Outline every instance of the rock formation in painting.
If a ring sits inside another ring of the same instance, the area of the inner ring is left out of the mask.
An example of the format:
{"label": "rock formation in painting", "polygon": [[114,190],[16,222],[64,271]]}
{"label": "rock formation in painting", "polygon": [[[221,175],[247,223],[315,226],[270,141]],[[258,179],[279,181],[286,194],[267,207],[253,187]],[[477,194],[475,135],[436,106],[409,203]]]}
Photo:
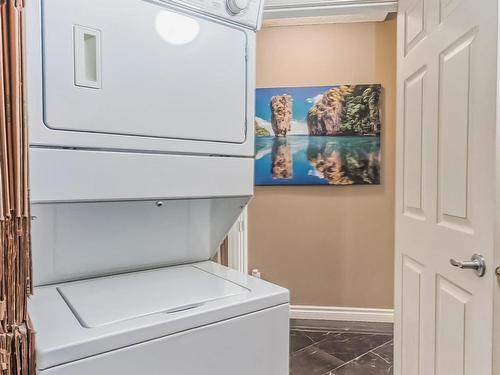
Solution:
{"label": "rock formation in painting", "polygon": [[291,129],[292,115],[292,96],[284,94],[286,95],[281,95],[273,96],[270,101],[271,113],[271,122],[272,128],[276,136],[286,136]]}
{"label": "rock formation in painting", "polygon": [[275,138],[273,142],[272,151],[272,161],[271,174],[274,179],[287,179],[292,178],[293,174],[293,162],[291,148],[287,143],[286,139],[282,138]]}
{"label": "rock formation in painting", "polygon": [[307,158],[316,171],[319,177],[326,179],[329,184],[336,185],[365,184],[376,184],[380,183],[380,152],[369,145],[356,147],[349,141],[324,140],[323,138],[310,138],[307,148]]}
{"label": "rock formation in painting", "polygon": [[342,86],[333,88],[324,93],[321,98],[309,111],[307,117],[308,130],[310,135],[317,136],[356,135],[379,135],[381,126],[379,112],[380,85],[358,85],[356,86]]}
{"label": "rock formation in painting", "polygon": [[315,168],[319,175],[321,177],[327,180],[329,184],[336,185],[349,185],[355,183],[344,172],[343,162],[341,153],[338,151],[333,151],[328,154],[319,154],[314,158],[310,159],[311,165]]}
{"label": "rock formation in painting", "polygon": [[310,135],[316,136],[329,135],[337,135],[341,133],[342,116],[344,105],[344,96],[353,89],[348,86],[342,86],[337,88],[333,88],[324,93],[321,98],[309,111],[307,117],[307,122]]}

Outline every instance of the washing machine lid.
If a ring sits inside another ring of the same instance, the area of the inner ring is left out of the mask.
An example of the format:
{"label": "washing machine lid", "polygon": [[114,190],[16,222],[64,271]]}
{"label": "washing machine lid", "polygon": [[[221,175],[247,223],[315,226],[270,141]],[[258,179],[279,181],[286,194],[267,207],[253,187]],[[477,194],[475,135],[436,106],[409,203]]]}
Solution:
{"label": "washing machine lid", "polygon": [[144,316],[158,313],[169,314],[196,308],[208,302],[250,292],[248,289],[200,269],[191,266],[161,268],[142,272],[135,272],[71,283],[56,288],[82,326],[88,328],[98,327]]}

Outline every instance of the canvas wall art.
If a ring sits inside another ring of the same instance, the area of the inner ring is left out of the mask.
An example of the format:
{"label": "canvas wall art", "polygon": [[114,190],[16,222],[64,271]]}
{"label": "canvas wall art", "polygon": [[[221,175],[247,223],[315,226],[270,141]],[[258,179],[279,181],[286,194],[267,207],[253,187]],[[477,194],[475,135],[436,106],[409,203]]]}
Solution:
{"label": "canvas wall art", "polygon": [[380,110],[381,85],[371,84],[369,85],[349,85],[302,87],[258,88],[256,92],[256,113],[255,126],[256,136],[255,181],[256,185],[335,185],[380,184],[380,164],[381,160],[380,137],[382,129]]}

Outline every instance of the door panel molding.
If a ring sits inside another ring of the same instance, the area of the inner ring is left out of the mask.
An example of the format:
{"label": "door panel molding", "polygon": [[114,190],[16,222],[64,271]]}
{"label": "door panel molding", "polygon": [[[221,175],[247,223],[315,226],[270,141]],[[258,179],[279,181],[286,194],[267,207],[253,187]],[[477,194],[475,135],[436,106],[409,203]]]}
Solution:
{"label": "door panel molding", "polygon": [[451,227],[456,230],[471,234],[473,230],[470,221],[469,212],[470,198],[469,193],[470,141],[469,137],[471,122],[470,104],[471,88],[471,51],[478,29],[473,28],[440,54],[439,76],[438,129],[438,224]]}
{"label": "door panel molding", "polygon": [[472,294],[449,280],[440,275],[436,276],[436,339],[435,353],[436,363],[436,375],[450,375],[448,374],[460,375],[473,374],[467,370],[467,364],[471,362],[470,354],[470,350],[466,350],[467,337],[470,325],[467,319],[469,310],[468,305],[472,297]]}
{"label": "door panel molding", "polygon": [[425,37],[426,33],[426,25],[425,10],[426,12],[425,0],[415,0],[412,6],[410,6],[404,15],[405,17],[405,56],[413,49],[413,47],[417,44]]}
{"label": "door panel molding", "polygon": [[[403,193],[404,201],[404,211],[406,215],[421,220],[425,220],[425,216],[423,210],[422,193],[423,187],[423,144],[424,122],[424,94],[425,78],[427,71],[427,67],[423,66],[405,80],[404,89],[405,100],[404,113],[404,183],[404,189]],[[413,103],[413,110],[405,104],[409,102]]]}
{"label": "door panel molding", "polygon": [[402,259],[403,263],[403,276],[401,292],[402,308],[403,311],[402,334],[402,354],[401,358],[403,373],[409,375],[421,375],[422,346],[422,342],[421,338],[422,334],[421,325],[422,320],[421,311],[422,289],[422,275],[424,271],[424,266],[407,255],[403,255]]}

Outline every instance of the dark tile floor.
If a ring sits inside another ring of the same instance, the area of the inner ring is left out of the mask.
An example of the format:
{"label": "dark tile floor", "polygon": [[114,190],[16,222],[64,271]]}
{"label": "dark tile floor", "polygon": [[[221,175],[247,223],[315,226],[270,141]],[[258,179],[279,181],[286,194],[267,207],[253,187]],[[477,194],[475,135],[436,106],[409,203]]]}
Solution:
{"label": "dark tile floor", "polygon": [[313,327],[315,328],[297,326],[292,323],[292,329],[290,335],[290,375],[392,375],[393,351],[392,332],[385,327],[365,325],[350,327],[344,323],[340,326],[328,327]]}

